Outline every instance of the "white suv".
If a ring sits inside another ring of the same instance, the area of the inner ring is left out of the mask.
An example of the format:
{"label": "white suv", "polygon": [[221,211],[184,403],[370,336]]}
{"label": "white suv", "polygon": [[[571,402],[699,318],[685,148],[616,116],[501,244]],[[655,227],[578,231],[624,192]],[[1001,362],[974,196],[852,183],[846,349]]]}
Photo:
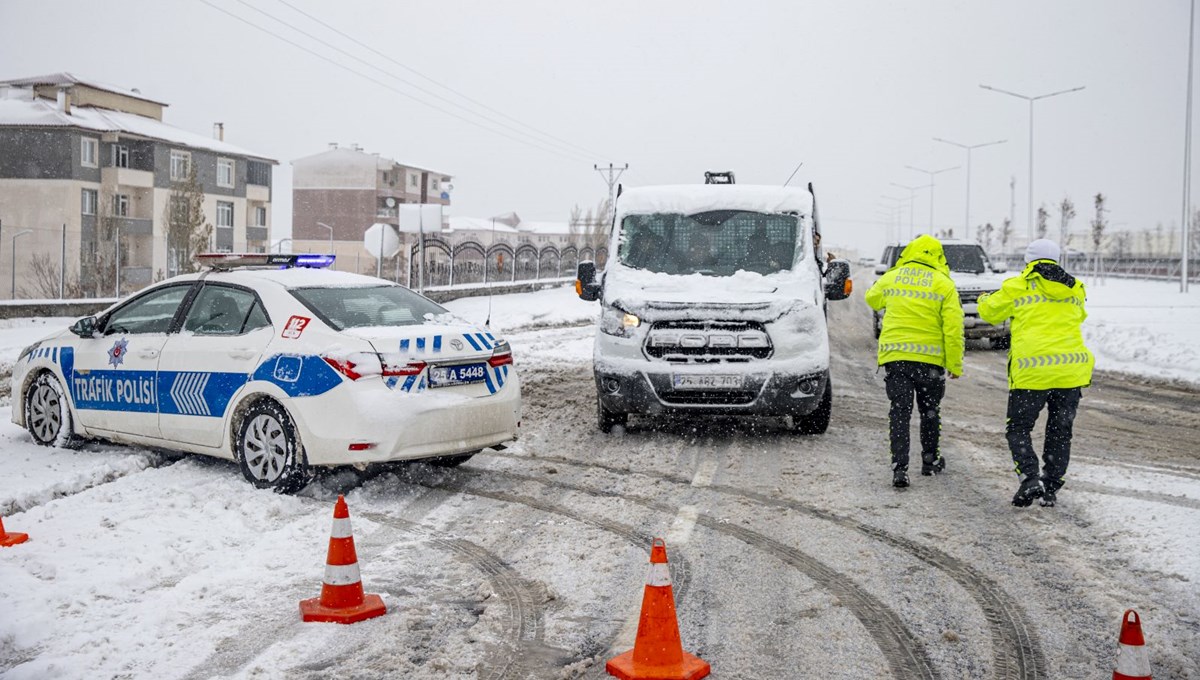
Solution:
{"label": "white suv", "polygon": [[[964,313],[964,336],[969,339],[989,339],[993,348],[1002,349],[1009,347],[1010,333],[1008,322],[998,326],[989,324],[978,316],[976,300],[983,294],[997,291],[1006,277],[1007,268],[1004,263],[992,263],[983,248],[977,243],[962,240],[942,239],[942,243],[952,279],[958,292]],[[900,255],[908,243],[887,245],[874,271],[876,275],[882,275],[895,266]],[[881,332],[883,311],[874,311],[874,335],[878,338]]]}

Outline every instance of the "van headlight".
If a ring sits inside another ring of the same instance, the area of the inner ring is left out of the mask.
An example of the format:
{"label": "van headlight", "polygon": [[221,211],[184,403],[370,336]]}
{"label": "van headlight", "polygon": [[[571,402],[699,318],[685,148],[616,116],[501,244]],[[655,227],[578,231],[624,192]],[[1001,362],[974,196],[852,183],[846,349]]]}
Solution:
{"label": "van headlight", "polygon": [[600,322],[600,330],[607,334],[619,337],[630,337],[634,329],[641,325],[641,321],[639,317],[613,306],[606,306],[602,312]]}

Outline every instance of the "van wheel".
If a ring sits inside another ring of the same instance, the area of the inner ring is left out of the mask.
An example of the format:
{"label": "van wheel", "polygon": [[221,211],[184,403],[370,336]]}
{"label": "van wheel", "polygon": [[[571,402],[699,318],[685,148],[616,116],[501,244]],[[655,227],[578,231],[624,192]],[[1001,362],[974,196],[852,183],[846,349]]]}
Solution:
{"label": "van wheel", "polygon": [[824,434],[827,430],[830,422],[832,409],[832,382],[831,377],[826,380],[825,391],[817,408],[807,415],[794,417],[794,430],[797,434],[808,435]]}
{"label": "van wheel", "polygon": [[626,427],[628,420],[628,414],[607,409],[599,399],[597,401],[598,426],[601,432],[606,433],[610,433],[615,426]]}
{"label": "van wheel", "polygon": [[997,350],[1006,350],[1010,348],[1011,342],[1011,335],[1006,335],[1001,337],[994,337],[990,339],[990,348]]}
{"label": "van wheel", "polygon": [[51,372],[43,371],[31,382],[24,395],[25,417],[25,424],[33,439],[38,445],[62,448],[76,448],[84,441],[74,433],[72,413],[61,384]]}
{"label": "van wheel", "polygon": [[312,477],[290,418],[285,409],[277,403],[269,399],[263,399],[252,405],[241,422],[236,443],[236,455],[242,472],[246,479],[257,488],[270,488],[279,493],[295,493],[308,484]]}

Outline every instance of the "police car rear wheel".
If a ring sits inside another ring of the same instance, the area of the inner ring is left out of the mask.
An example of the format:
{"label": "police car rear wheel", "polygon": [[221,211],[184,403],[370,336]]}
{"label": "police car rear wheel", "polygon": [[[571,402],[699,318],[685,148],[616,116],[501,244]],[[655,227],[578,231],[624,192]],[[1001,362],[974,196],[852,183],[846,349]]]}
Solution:
{"label": "police car rear wheel", "polygon": [[74,433],[72,415],[61,385],[55,376],[45,371],[37,376],[26,391],[25,402],[25,419],[27,428],[36,443],[40,445],[73,448],[81,441]]}
{"label": "police car rear wheel", "polygon": [[310,481],[310,473],[302,453],[290,418],[284,409],[273,401],[265,400],[253,405],[242,421],[237,442],[239,464],[245,478],[257,488],[271,488],[280,493],[292,493],[301,489]]}
{"label": "police car rear wheel", "polygon": [[472,451],[472,452],[450,456],[445,456],[433,458],[426,460],[429,464],[437,467],[450,468],[456,467],[470,460],[478,451]]}

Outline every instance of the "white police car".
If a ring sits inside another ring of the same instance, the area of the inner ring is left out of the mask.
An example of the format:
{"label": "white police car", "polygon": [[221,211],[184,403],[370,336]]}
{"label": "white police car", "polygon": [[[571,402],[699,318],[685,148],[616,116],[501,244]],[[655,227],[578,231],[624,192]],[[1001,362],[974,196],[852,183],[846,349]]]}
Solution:
{"label": "white police car", "polygon": [[256,486],[291,493],[307,484],[312,466],[364,465],[386,461],[429,458],[440,464],[457,465],[485,447],[501,448],[518,436],[520,388],[509,343],[452,317],[444,308],[404,287],[370,277],[324,269],[334,258],[320,255],[204,255],[209,271],[169,279],[24,349],[12,373],[13,423],[25,426],[40,445],[68,446],[88,437],[202,453],[237,461],[247,479]]}

